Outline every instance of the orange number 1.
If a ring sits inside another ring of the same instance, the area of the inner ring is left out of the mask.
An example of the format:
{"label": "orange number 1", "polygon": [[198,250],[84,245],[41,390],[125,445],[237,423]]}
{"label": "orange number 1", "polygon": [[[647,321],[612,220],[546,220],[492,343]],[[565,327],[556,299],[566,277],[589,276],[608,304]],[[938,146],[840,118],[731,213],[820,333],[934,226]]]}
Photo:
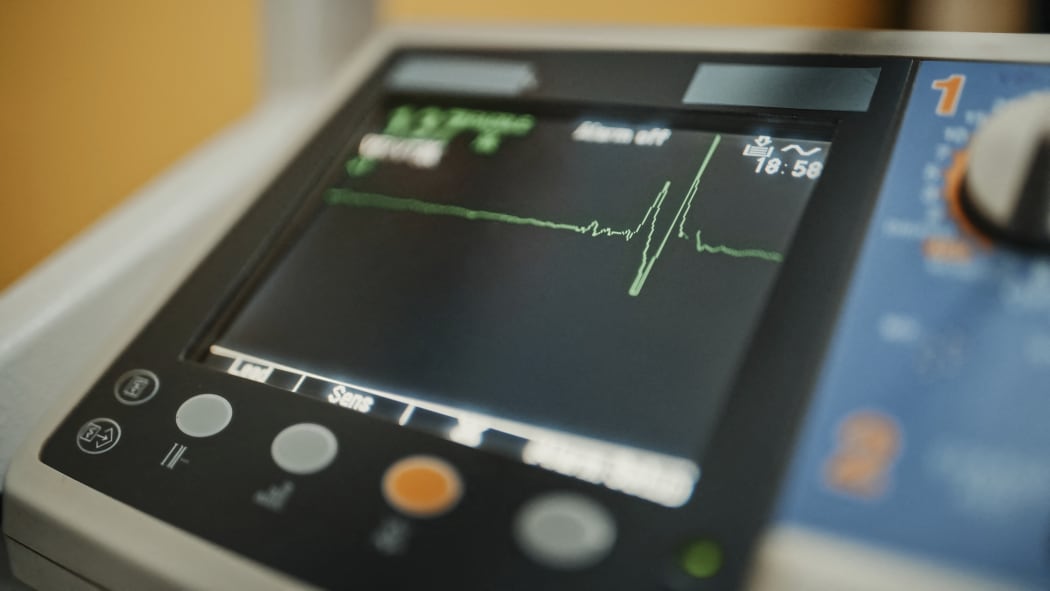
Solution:
{"label": "orange number 1", "polygon": [[935,90],[941,90],[941,95],[936,107],[935,111],[937,115],[942,116],[949,117],[955,114],[961,94],[966,78],[964,75],[956,74],[943,79],[933,81],[931,87]]}

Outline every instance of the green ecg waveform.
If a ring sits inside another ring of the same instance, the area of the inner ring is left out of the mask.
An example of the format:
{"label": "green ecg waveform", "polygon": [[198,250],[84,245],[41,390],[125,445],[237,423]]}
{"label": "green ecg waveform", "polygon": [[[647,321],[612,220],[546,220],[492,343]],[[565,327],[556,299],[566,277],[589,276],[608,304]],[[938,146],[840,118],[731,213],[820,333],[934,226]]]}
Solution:
{"label": "green ecg waveform", "polygon": [[628,242],[641,235],[645,235],[645,243],[635,276],[628,290],[629,295],[638,296],[673,233],[679,239],[692,240],[698,253],[757,259],[778,263],[784,258],[779,252],[759,249],[739,249],[724,245],[713,245],[702,242],[700,229],[691,235],[685,231],[685,221],[699,188],[701,180],[721,140],[721,135],[716,135],[675,215],[661,238],[657,233],[657,227],[662,208],[670,189],[670,181],[666,181],[636,226],[618,229],[595,220],[583,225],[559,222],[498,212],[473,209],[455,205],[435,203],[416,199],[396,197],[341,188],[328,189],[324,200],[329,204],[438,216],[446,216],[475,221],[484,221],[572,232],[590,237],[619,237]]}

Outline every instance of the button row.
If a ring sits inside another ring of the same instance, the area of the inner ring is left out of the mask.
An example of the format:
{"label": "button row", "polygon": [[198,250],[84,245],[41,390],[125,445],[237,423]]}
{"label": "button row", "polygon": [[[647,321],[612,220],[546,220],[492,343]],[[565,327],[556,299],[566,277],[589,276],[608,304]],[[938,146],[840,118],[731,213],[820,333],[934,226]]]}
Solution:
{"label": "button row", "polygon": [[[616,539],[616,527],[613,517],[602,505],[587,497],[576,493],[559,492],[541,495],[525,503],[518,512],[513,525],[514,538],[525,555],[540,565],[557,570],[579,570],[595,565],[610,553]],[[382,496],[390,506],[406,516],[426,519],[439,517],[456,508],[463,494],[463,482],[457,470],[443,459],[426,455],[415,455],[398,460],[386,470],[381,483]],[[279,468],[294,475],[308,475],[318,473],[332,464],[338,454],[338,440],[329,428],[313,423],[297,423],[280,431],[271,444],[271,457]],[[234,411],[229,401],[217,394],[203,393],[187,399],[176,411],[175,422],[180,431],[189,437],[204,438],[219,434],[232,422]],[[116,382],[114,392],[117,400],[126,405],[141,405],[156,396],[161,381],[149,370],[136,369],[123,374]],[[110,418],[97,418],[83,425],[77,435],[77,445],[87,454],[102,454],[117,445],[121,433],[119,425]]]}
{"label": "button row", "polygon": [[[609,512],[596,502],[581,495],[568,493],[555,493],[541,496],[526,503],[519,512],[514,527],[515,538],[526,555],[543,566],[561,570],[577,570],[596,564],[610,552],[616,537],[615,524]],[[436,518],[455,508],[463,495],[463,483],[458,471],[443,459],[426,455],[417,455],[401,459],[389,467],[383,476],[381,488],[385,500],[393,508],[405,515],[417,518]],[[271,445],[271,458],[284,471],[297,475],[309,475],[322,471],[332,463],[338,454],[338,440],[329,428],[313,423],[299,423],[285,428],[277,434]],[[233,419],[233,406],[223,397],[209,392],[188,398],[176,411],[175,422],[181,433],[194,438],[211,437],[223,431]],[[99,418],[85,424],[78,433],[77,444],[84,453],[101,454],[115,446],[120,437],[120,427],[113,419]],[[156,394],[160,382],[155,375],[145,370],[134,370],[123,375],[117,382],[116,396],[122,403],[132,405],[144,403]]]}
{"label": "button row", "polygon": [[[572,493],[550,493],[529,501],[520,510],[514,523],[514,536],[525,555],[540,565],[559,570],[578,570],[597,564],[610,552],[616,537],[616,528],[612,516],[598,503],[584,496]],[[382,480],[382,493],[388,505],[411,518],[436,518],[455,508],[462,496],[463,484],[458,472],[450,463],[432,456],[418,455],[401,459],[388,468]],[[271,457],[281,469],[296,475],[314,474],[329,466],[338,454],[338,441],[329,429],[314,423],[302,423],[286,427],[275,437],[271,446]],[[176,423],[183,432],[193,437],[207,437],[221,432],[232,419],[232,407],[224,398],[213,394],[202,394],[187,400],[177,412]],[[100,454],[110,450],[120,440],[120,426],[110,418],[97,418],[87,423],[78,431],[77,444],[86,454]]]}

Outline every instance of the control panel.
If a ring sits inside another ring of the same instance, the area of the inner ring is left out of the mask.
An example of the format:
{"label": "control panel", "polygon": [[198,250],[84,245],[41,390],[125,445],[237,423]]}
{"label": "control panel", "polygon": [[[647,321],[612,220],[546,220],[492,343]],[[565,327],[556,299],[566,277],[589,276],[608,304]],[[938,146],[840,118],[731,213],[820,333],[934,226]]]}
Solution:
{"label": "control panel", "polygon": [[1046,153],[1050,67],[932,61],[921,63],[872,220],[780,508],[779,520],[982,574],[1032,590],[1050,586],[1050,428],[1050,261],[1046,248],[1048,190]]}

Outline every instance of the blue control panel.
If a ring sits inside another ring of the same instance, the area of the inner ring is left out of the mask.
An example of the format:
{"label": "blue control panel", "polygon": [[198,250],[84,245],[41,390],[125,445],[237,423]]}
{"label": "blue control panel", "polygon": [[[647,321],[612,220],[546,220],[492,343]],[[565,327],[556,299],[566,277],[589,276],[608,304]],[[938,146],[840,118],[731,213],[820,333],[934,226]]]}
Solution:
{"label": "blue control panel", "polygon": [[849,538],[1028,588],[1050,589],[1050,256],[1001,247],[973,230],[961,215],[958,199],[970,135],[999,107],[1025,95],[1050,89],[1050,66],[931,61],[921,64],[880,196],[779,509],[779,522]]}

